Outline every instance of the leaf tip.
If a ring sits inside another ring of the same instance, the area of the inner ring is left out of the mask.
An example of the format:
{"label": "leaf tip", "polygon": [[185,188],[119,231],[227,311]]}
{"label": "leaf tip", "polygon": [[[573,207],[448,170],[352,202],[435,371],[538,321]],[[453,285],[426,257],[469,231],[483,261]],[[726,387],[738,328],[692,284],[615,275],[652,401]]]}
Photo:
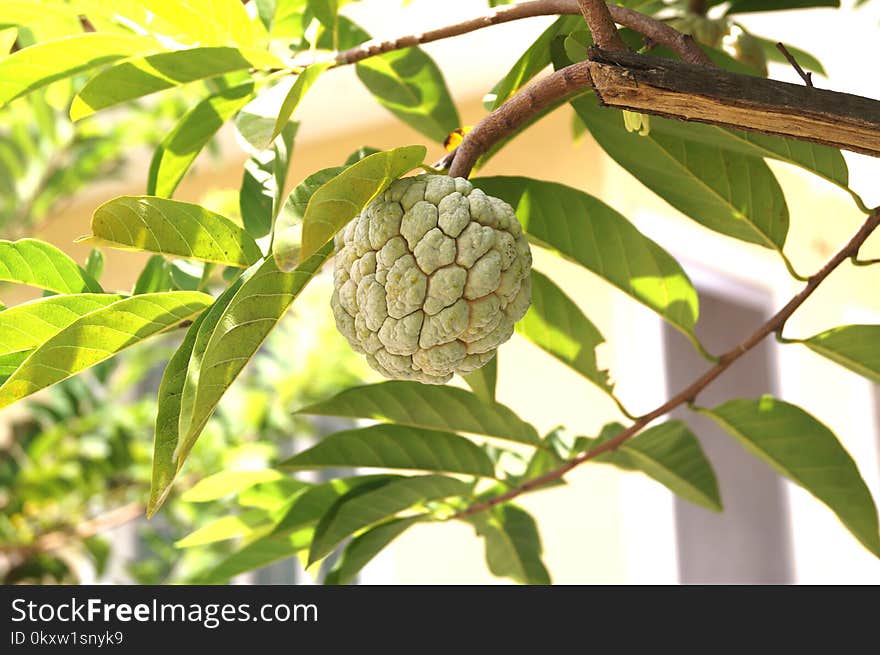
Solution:
{"label": "leaf tip", "polygon": [[70,121],[76,122],[93,114],[94,110],[82,99],[80,95],[77,95],[73,100],[69,112]]}
{"label": "leaf tip", "polygon": [[149,499],[147,503],[145,514],[148,520],[152,519],[163,505],[169,494],[171,489],[173,480],[170,480],[161,486],[154,485],[151,487]]}

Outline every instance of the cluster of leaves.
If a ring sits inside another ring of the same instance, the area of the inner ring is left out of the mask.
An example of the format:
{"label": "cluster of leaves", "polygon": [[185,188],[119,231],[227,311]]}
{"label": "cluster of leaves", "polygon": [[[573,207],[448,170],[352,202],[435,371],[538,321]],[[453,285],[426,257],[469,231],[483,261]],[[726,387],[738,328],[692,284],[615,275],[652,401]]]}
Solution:
{"label": "cluster of leaves", "polygon": [[[339,166],[315,172],[284,195],[298,127],[291,119],[310,88],[336,65],[334,51],[358,46],[370,36],[338,10],[347,3],[324,0],[259,0],[246,6],[237,0],[139,0],[108,10],[105,2],[18,0],[11,15],[17,29],[50,15],[86,17],[96,32],[49,38],[0,60],[0,106],[71,75],[89,74],[68,109],[74,121],[161,91],[209,81],[209,93],[182,115],[155,150],[144,196],[114,198],[94,211],[91,240],[100,245],[155,253],[131,293],[106,293],[88,271],[49,244],[29,239],[0,242],[0,278],[58,294],[0,312],[0,363],[5,379],[0,387],[0,408],[102,363],[129,347],[182,325],[188,327],[159,384],[149,515],[160,509],[198,438],[205,439],[220,401],[332,253],[332,237],[393,180],[422,165],[428,150],[419,144],[382,152],[362,149]],[[182,540],[180,546],[207,546],[239,539],[236,550],[195,579],[211,583],[294,554],[315,566],[339,552],[324,581],[349,583],[366,562],[412,525],[456,519],[467,521],[485,541],[488,566],[495,574],[530,583],[549,583],[536,523],[521,507],[508,502],[474,514],[465,509],[540,476],[611,438],[624,428],[612,422],[596,437],[569,438],[562,430],[544,436],[495,399],[495,361],[466,379],[472,390],[394,382],[355,387],[300,412],[365,419],[379,423],[332,434],[306,450],[261,471],[220,470],[185,493],[188,500],[225,505],[227,510]],[[766,158],[801,167],[848,191],[862,210],[840,153],[831,148],[703,125],[686,125],[655,118],[636,135],[625,113],[603,107],[586,91],[571,101],[579,122],[611,157],[669,204],[712,231],[777,252],[782,265],[798,278],[784,251],[790,219],[785,198]],[[556,182],[517,177],[481,177],[473,184],[513,205],[531,243],[576,263],[655,312],[689,338],[700,353],[712,359],[693,334],[699,315],[699,296],[679,262],[602,200]],[[825,503],[864,546],[880,557],[877,509],[853,461],[830,431],[801,408],[767,397],[702,409],[752,452]],[[442,142],[461,123],[440,69],[421,48],[412,47],[362,59],[357,76],[385,108],[433,142]],[[718,511],[722,504],[712,467],[684,422],[672,421],[651,428],[595,461],[646,474],[693,503]],[[535,270],[532,307],[516,330],[611,396],[614,390],[594,351],[605,338],[557,282]],[[229,120],[249,153],[239,195],[240,220],[171,197],[197,156]],[[579,16],[563,16],[542,33],[486,98],[487,109],[497,108],[548,66],[559,68],[584,59],[591,39]],[[726,15],[716,18],[721,37],[705,37],[704,17],[687,14],[690,3],[641,0],[624,4],[671,18],[694,32],[718,66],[757,75],[762,68],[744,48],[720,49],[738,11],[836,5],[832,2],[729,2]],[[875,381],[880,381],[879,326],[838,327],[801,343]],[[410,476],[384,472],[312,483],[291,472],[339,468],[420,471]],[[636,49],[644,47],[640,36],[624,30],[623,37]],[[197,262],[191,274],[168,257]],[[225,287],[207,294],[219,270]],[[804,64],[821,72],[819,63],[805,55]],[[298,374],[302,363],[293,358],[288,366]]]}
{"label": "cluster of leaves", "polygon": [[182,111],[184,98],[179,95],[171,95],[156,105],[137,108],[110,124],[87,121],[75,129],[66,112],[75,87],[74,80],[66,79],[0,109],[0,228],[7,237],[24,237],[49,215],[59,203],[72,198],[77,191],[92,183],[120,176],[124,172],[128,153],[140,145],[154,147],[167,132],[169,119]]}
{"label": "cluster of leaves", "polygon": [[[169,334],[152,343],[150,348],[136,348],[53,387],[45,398],[29,401],[27,418],[13,423],[13,439],[0,453],[0,575],[4,582],[77,582],[84,561],[91,561],[91,573],[100,576],[106,572],[113,544],[98,535],[78,538],[74,529],[91,516],[100,516],[128,503],[142,504],[150,486],[157,375],[180,341],[180,335]],[[182,494],[172,497],[159,522],[137,522],[137,535],[147,548],[135,561],[124,562],[129,576],[141,583],[165,583],[191,580],[213,571],[232,553],[231,532],[224,536],[208,526],[215,521],[230,524],[229,495],[237,490],[230,480],[249,479],[252,490],[233,499],[245,511],[244,522],[270,509],[270,503],[286,499],[285,484],[275,484],[265,471],[285,457],[294,442],[316,438],[315,422],[293,414],[291,410],[363,380],[367,369],[336,332],[330,316],[316,322],[317,306],[324,305],[328,280],[323,280],[280,324],[247,371],[230,390],[223,405],[207,424],[202,438],[189,461]],[[47,535],[57,535],[63,547],[46,551],[40,547]],[[198,534],[175,545],[176,537],[202,526]],[[286,364],[292,355],[301,364],[292,371]],[[212,488],[208,475],[223,469]]]}

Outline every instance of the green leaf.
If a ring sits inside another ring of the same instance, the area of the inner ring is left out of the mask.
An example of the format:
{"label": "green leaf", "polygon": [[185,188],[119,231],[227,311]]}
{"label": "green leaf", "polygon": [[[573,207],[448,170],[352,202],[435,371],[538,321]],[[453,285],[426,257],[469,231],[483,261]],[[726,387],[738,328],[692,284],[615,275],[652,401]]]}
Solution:
{"label": "green leaf", "polygon": [[250,68],[266,68],[281,67],[281,62],[265,52],[240,50],[227,47],[200,47],[191,49],[166,52],[128,60],[114,65],[96,75],[86,83],[73,100],[70,110],[71,119],[76,121],[91,115],[97,111],[180,85]]}
{"label": "green leaf", "polygon": [[358,531],[396,515],[403,511],[426,502],[467,494],[470,486],[458,479],[437,475],[425,475],[405,478],[387,482],[376,488],[361,487],[340,498],[321,519],[316,529],[309,553],[309,564],[322,559],[345,539]]}
{"label": "green leaf", "polygon": [[[259,48],[267,38],[267,33],[260,22],[251,18],[240,0],[138,0],[134,3],[125,3],[116,10],[125,11],[125,4],[138,5],[148,12],[152,22],[159,18],[163,23],[163,27],[173,28],[170,34],[177,41],[194,44],[209,45],[235,45],[247,48]],[[161,28],[156,30],[165,33]]]}
{"label": "green leaf", "polygon": [[540,443],[536,430],[505,406],[494,402],[484,402],[468,391],[450,386],[425,385],[410,381],[389,381],[347,389],[328,400],[314,404],[302,409],[297,413],[306,414],[367,418],[427,429],[465,432],[495,437],[533,445]]}
{"label": "green leaf", "polygon": [[153,252],[239,267],[247,267],[262,258],[262,253],[253,238],[237,225],[228,219],[194,204],[150,196],[121,196],[106,202],[95,210],[91,224],[93,238],[116,248]]}
{"label": "green leaf", "polygon": [[832,510],[849,530],[868,550],[880,557],[880,534],[876,507],[867,487],[851,457],[827,427],[798,407],[770,397],[766,396],[758,400],[733,400],[711,410],[700,410],[721,425],[751,453],[771,465],[777,472],[803,487]]}
{"label": "green leaf", "polygon": [[213,326],[206,321],[195,344],[182,394],[179,432],[185,443],[194,442],[225,392],[255,353],[291,304],[328,258],[331,248],[324,247],[289,274],[278,270],[272,258],[268,258],[243,282]]}
{"label": "green leaf", "polygon": [[362,146],[351,153],[344,162],[344,166],[348,166],[354,164],[370,155],[380,152],[378,149],[367,146]]}
{"label": "green leaf", "polygon": [[[804,69],[823,75],[827,75],[821,63],[817,58],[805,51],[790,45],[784,44],[786,48]],[[776,45],[777,41],[768,39],[752,34],[751,36],[759,41],[763,50],[765,57],[769,61],[790,65],[788,61]]]}
{"label": "green leaf", "polygon": [[191,318],[210,304],[212,298],[205,294],[194,292],[169,292],[158,294],[142,295],[124,299],[83,315],[40,345],[0,387],[0,408],[74,375],[113,356],[128,347]]}
{"label": "green leaf", "polygon": [[151,162],[147,187],[147,194],[163,197],[171,197],[180,182],[200,152],[226,122],[242,108],[253,96],[254,85],[251,81],[247,83],[224,89],[202,100],[185,114],[157,147]]}
{"label": "green leaf", "polygon": [[[295,264],[298,259],[302,233],[302,223],[309,201],[314,193],[322,186],[340,174],[348,166],[340,166],[323,169],[312,174],[296,186],[285,201],[276,220],[274,229],[273,252],[280,268],[285,269]],[[279,259],[280,253],[284,253],[283,260]]]}
{"label": "green leaf", "polygon": [[271,36],[276,39],[282,39],[288,42],[296,43],[302,39],[305,29],[309,26],[307,22],[311,18],[307,6],[307,0],[255,0],[262,21],[270,31]]}
{"label": "green leaf", "polygon": [[249,158],[245,163],[239,195],[239,207],[243,225],[249,234],[257,238],[264,236],[271,229],[273,212],[273,205],[277,190],[273,173],[274,163],[274,151],[269,150]]}
{"label": "green leaf", "polygon": [[[521,473],[507,477],[509,481],[518,485],[543,475],[565,464],[571,451],[571,446],[560,436],[564,429],[561,425],[544,437],[543,442],[544,447],[536,450],[527,461],[525,470]],[[553,486],[566,484],[564,477],[541,486],[548,489]]]}
{"label": "green leaf", "polygon": [[382,105],[402,121],[430,139],[442,143],[450,133],[461,125],[459,116],[441,71],[430,57],[417,46],[393,51],[357,62],[356,69],[358,77]]}
{"label": "green leaf", "polygon": [[530,80],[542,70],[551,64],[551,54],[550,45],[558,36],[565,36],[584,27],[583,17],[578,16],[561,16],[539,36],[537,40],[527,49],[503,79],[498,82],[492,92],[493,100],[488,109],[495,109],[517,92]]}
{"label": "green leaf", "polygon": [[399,475],[379,474],[339,478],[314,486],[292,498],[280,514],[271,535],[283,535],[317,523],[334,505],[341,498],[355,489],[365,486],[374,488],[378,485],[394,480],[405,479]]}
{"label": "green leaf", "polygon": [[[318,31],[317,39],[313,39],[318,50],[335,50],[340,51],[348,49],[370,40],[370,35],[355,22],[343,15],[338,15],[334,25],[326,25],[326,28]],[[307,15],[307,20],[312,17]]]}
{"label": "green leaf", "polygon": [[71,295],[59,295],[42,298],[14,306],[0,313],[0,355],[6,355],[21,351],[28,351],[35,348],[84,315],[107,306],[121,299],[122,295],[106,294],[73,294]]}
{"label": "green leaf", "polygon": [[732,0],[727,13],[731,14],[736,13],[758,12],[818,7],[840,7],[840,0],[773,0],[769,2],[766,0]]}
{"label": "green leaf", "polygon": [[[723,510],[716,476],[697,439],[683,422],[675,420],[667,422],[649,429],[627,441],[614,451],[597,456],[593,461],[611,464],[625,470],[641,471],[684,499],[718,513]],[[605,429],[595,446],[623,431],[623,426],[613,424]]]}
{"label": "green leaf", "polygon": [[233,576],[265,566],[271,563],[307,550],[312,540],[315,524],[339,498],[357,487],[400,477],[387,475],[373,475],[336,479],[313,487],[295,495],[276,519],[276,526],[228,557],[206,575],[196,581],[203,584],[220,582]]}
{"label": "green leaf", "polygon": [[708,228],[723,234],[781,252],[788,232],[789,216],[784,196],[776,178],[762,159],[701,143],[670,136],[654,129],[646,136],[625,130],[621,111],[600,107],[594,95],[576,98],[571,103],[599,145],[619,164],[646,186],[678,210]]}
{"label": "green leaf", "polygon": [[325,26],[332,29],[337,21],[337,17],[340,6],[345,3],[346,0],[311,0],[307,0],[307,4],[318,20]]}
{"label": "green leaf", "polygon": [[[210,275],[215,265],[214,264],[182,259],[176,259],[169,262],[169,271],[173,289],[196,291],[202,289],[207,281],[206,275]],[[223,277],[224,281],[234,281],[242,274],[240,270],[231,267],[226,269],[235,271],[235,275],[229,275],[227,271]]]}
{"label": "green leaf", "polygon": [[193,383],[193,371],[198,371],[208,343],[222,316],[246,279],[254,272],[255,267],[248,270],[228,287],[215,301],[212,306],[195,321],[166,368],[159,389],[151,497],[147,513],[149,517],[161,505],[169,492],[174,479],[181,469],[200,433],[190,436],[183,424],[193,412],[192,396],[185,397],[185,389]]}
{"label": "green leaf", "polygon": [[[880,384],[880,325],[850,325],[832,329],[803,341],[805,345],[814,351],[862,376]],[[3,314],[0,314],[0,323],[3,319]]]}
{"label": "green leaf", "polygon": [[[730,72],[759,77],[767,77],[766,64],[761,61],[759,56],[752,57],[748,61],[737,59],[723,50],[717,49],[702,44],[701,48],[713,64],[717,67]],[[679,58],[677,54],[662,46],[652,51],[652,55],[661,57],[674,58]]]}
{"label": "green leaf", "polygon": [[390,424],[381,424],[364,428],[339,432],[325,438],[316,445],[282,462],[281,469],[300,470],[334,467],[376,467],[392,469],[410,469],[474,475],[491,478],[495,476],[493,464],[485,452],[468,439],[451,433]]}
{"label": "green leaf", "polygon": [[85,270],[93,279],[98,280],[103,273],[105,262],[103,253],[99,249],[93,248],[90,251],[85,263]]}
{"label": "green leaf", "polygon": [[298,132],[299,124],[295,122],[287,122],[282,128],[279,134],[273,143],[272,150],[274,157],[272,171],[274,178],[274,192],[272,216],[265,234],[271,232],[271,227],[283,204],[283,195],[285,190],[289,170],[293,155],[294,144],[295,138]]}
{"label": "green leaf", "polygon": [[298,123],[288,123],[282,130],[281,134],[273,143],[271,148],[254,154],[246,163],[239,198],[239,205],[244,226],[248,233],[257,238],[265,236],[270,232],[276,215],[280,212],[288,171],[292,156],[294,139],[298,129]]}
{"label": "green leaf", "polygon": [[205,545],[240,537],[244,537],[263,527],[267,524],[267,514],[264,510],[254,509],[235,515],[223,516],[207,523],[176,542],[174,547],[181,548],[188,548]]}
{"label": "green leaf", "polygon": [[24,350],[0,355],[0,385],[8,379],[30,354],[32,350]]}
{"label": "green leaf", "polygon": [[240,550],[230,555],[207,573],[199,576],[191,582],[195,584],[215,584],[223,582],[239,574],[259,569],[275,562],[292,556],[307,549],[311,541],[314,528],[306,528],[296,532],[257,539],[246,545]]}
{"label": "green leaf", "polygon": [[517,177],[495,177],[473,179],[474,184],[486,192],[511,204],[529,237],[587,268],[659,314],[686,334],[691,335],[699,313],[697,294],[686,274],[675,259],[654,242],[644,236],[621,215],[597,199],[573,188],[554,183]]}
{"label": "green leaf", "polygon": [[316,43],[318,49],[343,50],[369,39],[365,34],[362,29],[344,16],[339,15],[339,9],[353,0],[306,0],[308,10],[306,14],[311,18],[309,11],[326,28],[320,31]]}
{"label": "green leaf", "polygon": [[0,240],[0,280],[22,284],[60,293],[102,292],[100,285],[67,255],[59,249],[48,243],[34,239],[27,238],[16,241]]}
{"label": "green leaf", "polygon": [[97,536],[92,536],[83,538],[82,544],[92,560],[96,577],[104,577],[111,555],[111,544],[104,538]]}
{"label": "green leaf", "polygon": [[497,371],[498,357],[497,353],[485,365],[468,374],[462,375],[462,379],[466,382],[480,400],[486,403],[494,403],[497,381]]}
{"label": "green leaf", "polygon": [[532,287],[531,305],[523,319],[516,324],[516,331],[608,393],[614,388],[609,379],[608,371],[599,369],[596,357],[596,348],[605,341],[603,336],[567,295],[547,277],[533,269],[531,273]]}
{"label": "green leaf", "polygon": [[188,502],[206,502],[216,500],[239,492],[259,483],[278,480],[286,477],[283,473],[270,469],[260,470],[227,470],[204,478],[181,495],[181,500]]}
{"label": "green leaf", "polygon": [[395,519],[379,524],[353,538],[343,551],[335,567],[325,579],[323,584],[335,584],[342,585],[351,583],[362,569],[368,563],[406,530],[417,523],[425,521],[426,517],[422,515],[418,515],[405,518]]}
{"label": "green leaf", "polygon": [[242,507],[250,507],[262,509],[272,512],[273,518],[273,526],[277,521],[278,515],[288,507],[294,499],[314,486],[291,477],[286,476],[273,481],[258,483],[239,492],[236,499],[237,503]]}
{"label": "green leaf", "polygon": [[509,577],[522,584],[543,585],[551,584],[550,576],[541,559],[542,546],[536,523],[526,511],[512,504],[505,504],[489,511],[472,516],[467,519],[485,540],[487,565],[493,574],[500,577]]}
{"label": "green leaf", "polygon": [[172,276],[171,264],[165,258],[160,255],[153,255],[147,262],[144,268],[136,280],[132,293],[134,295],[167,291],[171,290],[174,286]]}
{"label": "green leaf", "polygon": [[[19,45],[26,46],[36,43],[45,42],[67,36],[80,33],[84,30],[77,12],[70,6],[51,0],[52,4],[48,6],[42,2],[37,3],[32,0],[2,0],[3,12],[0,19],[4,25],[17,24],[20,28]],[[78,0],[78,3],[87,1]]]}
{"label": "green leaf", "polygon": [[181,398],[189,363],[197,337],[203,325],[210,316],[215,325],[216,319],[241,283],[237,282],[230,287],[216,300],[211,308],[198,316],[188,330],[181,344],[166,366],[158,391],[158,404],[155,433],[150,495],[147,506],[146,514],[149,519],[158,511],[170,491],[174,479],[193,444],[181,443],[178,426],[180,417]]}
{"label": "green leaf", "polygon": [[53,2],[47,5],[43,2],[36,2],[32,0],[4,0],[3,7],[2,24],[27,26],[37,23],[46,18],[54,18],[75,19],[77,15],[69,5]]}
{"label": "green leaf", "polygon": [[162,50],[161,45],[153,38],[120,34],[85,33],[35,44],[0,59],[0,107],[25,94],[56,81],[129,56]]}
{"label": "green leaf", "polygon": [[290,119],[298,104],[317,79],[331,65],[328,63],[311,64],[301,75],[287,78],[259,96],[242,109],[236,119],[236,127],[244,139],[257,150],[263,150],[269,147]]}
{"label": "green leaf", "polygon": [[0,56],[4,56],[8,55],[15,44],[18,37],[18,30],[15,26],[10,28],[0,29]]}
{"label": "green leaf", "polygon": [[651,132],[684,140],[688,140],[742,154],[757,157],[766,157],[794,165],[813,173],[848,191],[848,170],[846,162],[839,150],[826,146],[752,132],[748,132],[695,123],[688,123],[651,116]]}
{"label": "green leaf", "polygon": [[326,243],[373,199],[399,177],[419,166],[423,161],[427,151],[424,146],[417,145],[397,148],[373,154],[352,165],[317,189],[310,198],[303,220],[301,254],[297,255],[278,248],[273,248],[274,257],[282,269],[289,267],[291,261],[308,258]]}

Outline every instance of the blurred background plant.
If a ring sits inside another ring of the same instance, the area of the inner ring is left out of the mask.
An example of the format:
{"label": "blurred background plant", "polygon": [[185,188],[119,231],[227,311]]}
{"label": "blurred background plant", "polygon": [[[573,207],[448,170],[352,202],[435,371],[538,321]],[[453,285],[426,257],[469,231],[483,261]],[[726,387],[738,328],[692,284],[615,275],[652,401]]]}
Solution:
{"label": "blurred background plant", "polygon": [[[78,583],[84,576],[116,582],[128,580],[144,584],[186,581],[211,570],[231,553],[230,540],[265,522],[298,482],[274,472],[271,465],[292,452],[296,442],[313,438],[321,428],[315,421],[292,414],[292,410],[362,381],[368,372],[335,330],[331,320],[314,320],[330,314],[315,307],[327,298],[329,279],[315,283],[268,341],[246,374],[231,388],[229,399],[211,420],[191,456],[183,483],[161,516],[151,522],[143,520],[143,503],[149,491],[157,389],[163,366],[177,346],[181,335],[169,335],[56,386],[42,397],[29,403],[27,419],[16,423],[0,451],[0,579],[4,583]],[[114,567],[117,578],[106,578],[113,542],[97,534],[134,521],[141,546],[137,559]],[[203,528],[178,545],[174,543],[197,528]]]}
{"label": "blurred background plant", "polygon": [[[330,313],[317,308],[329,294],[329,277],[314,282],[264,346],[252,365],[230,390],[227,403],[211,420],[190,459],[183,490],[209,473],[224,470],[233,487],[245,480],[265,480],[236,501],[237,509],[231,512],[221,478],[211,492],[193,495],[200,503],[174,498],[161,517],[150,523],[143,520],[143,503],[149,492],[157,391],[164,365],[179,345],[183,330],[131,351],[60,384],[27,405],[26,418],[17,421],[0,445],[0,582],[11,583],[75,583],[90,579],[160,583],[188,580],[218,563],[230,552],[230,540],[276,507],[273,501],[284,497],[270,469],[275,460],[290,454],[293,442],[316,435],[315,422],[292,414],[291,410],[334,393],[363,379],[368,370],[335,330]],[[99,181],[123,176],[132,150],[156,147],[186,105],[212,85],[197,85],[146,103],[135,103],[109,121],[85,121],[74,129],[67,110],[83,80],[67,79],[0,109],[0,238],[15,239],[34,232],[62,203]],[[223,284],[222,271],[213,267],[154,256],[137,282],[139,289],[213,289]],[[142,547],[136,561],[114,561],[113,541],[98,534],[133,522]],[[238,190],[211,190],[202,201],[239,222]],[[174,543],[195,528],[209,526],[182,551]],[[86,267],[98,279],[104,257],[94,249]],[[24,30],[18,37],[25,45],[34,37]],[[11,372],[0,365],[0,382]],[[289,327],[300,319],[296,333]]]}

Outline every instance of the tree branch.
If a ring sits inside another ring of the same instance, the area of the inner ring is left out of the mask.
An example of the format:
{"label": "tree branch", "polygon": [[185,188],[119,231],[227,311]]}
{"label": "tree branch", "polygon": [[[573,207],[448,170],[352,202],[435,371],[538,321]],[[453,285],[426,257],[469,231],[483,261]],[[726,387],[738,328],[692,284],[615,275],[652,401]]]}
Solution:
{"label": "tree branch", "polygon": [[621,39],[618,33],[607,4],[602,0],[578,0],[580,10],[592,34],[594,42],[601,48],[612,51],[627,51],[628,49]]}
{"label": "tree branch", "polygon": [[562,69],[527,86],[481,120],[471,131],[467,133],[456,151],[448,172],[451,177],[467,177],[479,157],[506,136],[512,134],[532,117],[562,99],[579,93],[592,86],[589,70],[589,62],[581,62]]}
{"label": "tree branch", "polygon": [[570,460],[560,467],[497,496],[474,504],[456,514],[453,518],[463,518],[489,509],[559,479],[578,466],[618,447],[637,434],[653,421],[684,404],[694,402],[699,393],[722,374],[735,362],[770,335],[781,332],[789,318],[811,296],[827,277],[845,261],[857,254],[861,246],[880,224],[880,208],[876,208],[860,229],[842,249],[819,271],[808,279],[803,290],[795,296],[775,315],[741,343],[722,355],[717,363],[688,386],[662,405],[641,417],[634,423],[612,439]]}
{"label": "tree branch", "polygon": [[[526,2],[500,7],[480,17],[417,34],[406,35],[387,40],[373,40],[336,54],[335,65],[345,65],[388,52],[461,35],[494,25],[531,17],[550,15],[581,15],[581,10],[577,0],[531,0]],[[607,10],[614,22],[639,32],[656,43],[667,47],[678,54],[684,61],[709,66],[713,64],[689,35],[682,34],[667,24],[633,10],[614,4],[608,4]]]}
{"label": "tree branch", "polygon": [[590,74],[597,93],[604,104],[634,111],[743,129],[830,145],[874,156],[880,156],[880,102],[859,96],[718,70],[709,72],[703,67],[656,57],[605,51],[592,48],[589,53],[591,63]]}
{"label": "tree branch", "polygon": [[702,122],[823,144],[880,157],[880,102],[858,96],[717,70],[708,71],[702,66],[631,53],[612,52],[590,48],[590,60],[569,66],[533,83],[516,94],[479,122],[465,137],[451,159],[449,174],[454,177],[467,177],[480,156],[521,127],[541,111],[588,88],[594,88],[604,105],[682,120]]}

